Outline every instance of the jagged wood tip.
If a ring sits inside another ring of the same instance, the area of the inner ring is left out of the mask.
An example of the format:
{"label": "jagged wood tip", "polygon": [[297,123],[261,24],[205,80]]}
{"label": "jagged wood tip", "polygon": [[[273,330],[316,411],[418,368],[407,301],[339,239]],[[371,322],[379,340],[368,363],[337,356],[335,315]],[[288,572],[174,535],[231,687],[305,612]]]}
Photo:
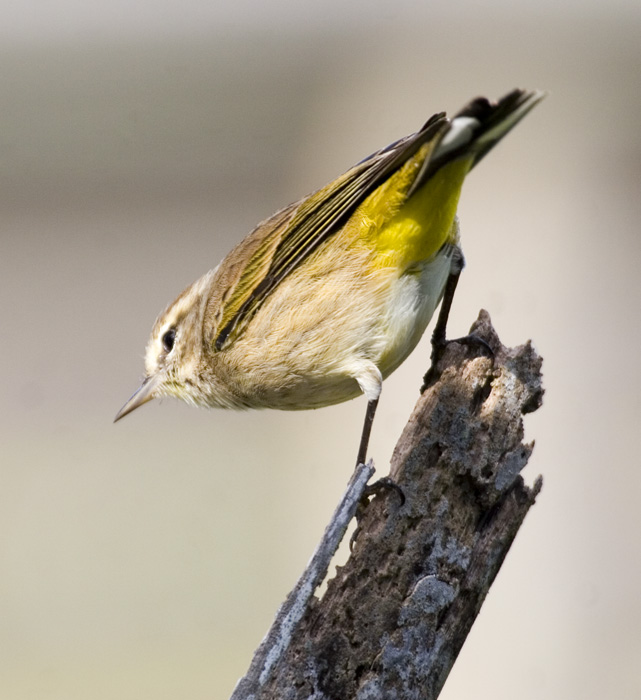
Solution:
{"label": "jagged wood tip", "polygon": [[525,515],[542,487],[540,477],[528,488],[520,475],[534,446],[523,442],[523,415],[537,409],[542,402],[541,360],[529,342],[515,348],[503,347],[486,311],[482,311],[470,330],[492,348],[493,358],[475,354],[468,345],[448,344],[430,381],[420,397],[392,457],[390,474],[403,490],[406,499],[402,507],[394,496],[375,498],[365,512],[356,545],[345,566],[338,568],[321,601],[310,595],[298,623],[290,630],[287,647],[282,645],[268,672],[244,694],[235,691],[233,699],[325,700],[436,699]]}

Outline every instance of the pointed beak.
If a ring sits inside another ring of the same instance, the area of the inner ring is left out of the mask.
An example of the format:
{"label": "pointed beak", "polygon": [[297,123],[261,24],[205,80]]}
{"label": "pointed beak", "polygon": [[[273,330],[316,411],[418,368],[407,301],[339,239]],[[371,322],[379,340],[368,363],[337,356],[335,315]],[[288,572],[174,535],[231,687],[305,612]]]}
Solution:
{"label": "pointed beak", "polygon": [[154,393],[160,382],[160,375],[156,375],[145,378],[141,385],[115,416],[114,423],[122,418],[137,408],[151,400],[155,397]]}

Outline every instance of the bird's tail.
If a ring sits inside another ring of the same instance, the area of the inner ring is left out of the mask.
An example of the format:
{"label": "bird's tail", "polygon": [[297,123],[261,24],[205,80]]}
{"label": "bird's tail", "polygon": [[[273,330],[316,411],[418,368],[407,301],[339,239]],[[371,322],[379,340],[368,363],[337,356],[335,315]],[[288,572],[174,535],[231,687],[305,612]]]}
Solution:
{"label": "bird's tail", "polygon": [[443,133],[430,158],[423,165],[422,171],[413,183],[411,193],[419,189],[435,172],[446,164],[459,158],[472,158],[470,169],[476,165],[519,121],[545,97],[547,93],[537,90],[531,91],[515,89],[494,103],[483,97],[475,98],[453,117],[448,128],[444,129]]}

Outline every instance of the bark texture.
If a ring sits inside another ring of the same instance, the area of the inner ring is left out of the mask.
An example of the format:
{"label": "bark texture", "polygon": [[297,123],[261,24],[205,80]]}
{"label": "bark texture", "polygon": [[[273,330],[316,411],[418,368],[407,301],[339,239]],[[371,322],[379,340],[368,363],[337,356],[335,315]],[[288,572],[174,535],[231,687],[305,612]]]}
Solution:
{"label": "bark texture", "polygon": [[286,641],[270,654],[269,636],[263,643],[263,655],[270,658],[269,669],[263,663],[239,683],[232,699],[327,700],[430,700],[437,697],[516,534],[542,483],[540,476],[530,489],[520,476],[534,445],[523,443],[522,415],[537,409],[542,402],[541,362],[529,342],[512,350],[502,346],[484,310],[470,330],[488,344],[495,356],[479,355],[479,348],[454,342],[448,345],[438,364],[426,375],[426,385],[392,457],[390,476],[404,490],[404,505],[393,490],[374,498],[365,511],[352,555],[344,567],[338,569],[321,601],[310,594],[296,624],[289,627]]}

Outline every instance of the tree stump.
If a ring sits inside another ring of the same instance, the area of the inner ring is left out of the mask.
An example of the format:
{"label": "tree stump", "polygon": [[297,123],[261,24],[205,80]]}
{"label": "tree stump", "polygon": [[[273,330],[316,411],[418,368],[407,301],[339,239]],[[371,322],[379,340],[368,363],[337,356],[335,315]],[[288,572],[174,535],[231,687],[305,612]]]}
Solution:
{"label": "tree stump", "polygon": [[405,495],[404,504],[393,489],[372,499],[360,519],[358,536],[348,562],[337,571],[321,601],[312,594],[324,577],[330,560],[360,499],[372,467],[357,470],[315,556],[295,590],[282,607],[273,626],[257,652],[248,673],[238,684],[231,700],[431,700],[437,697],[519,528],[542,485],[541,476],[530,489],[520,475],[534,447],[523,443],[522,415],[537,409],[542,404],[541,361],[529,342],[513,349],[502,346],[486,311],[482,311],[470,330],[493,350],[493,358],[465,344],[450,342],[438,363],[426,376],[426,384],[392,457],[390,475]]}

